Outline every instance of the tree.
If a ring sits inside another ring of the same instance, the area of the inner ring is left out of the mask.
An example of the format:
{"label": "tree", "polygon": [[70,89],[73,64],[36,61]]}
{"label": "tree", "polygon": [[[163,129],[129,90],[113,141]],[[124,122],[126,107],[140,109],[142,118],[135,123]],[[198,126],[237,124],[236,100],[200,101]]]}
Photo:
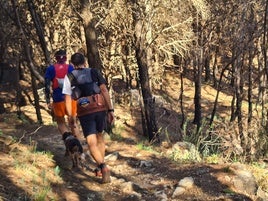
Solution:
{"label": "tree", "polygon": [[39,97],[37,93],[36,78],[35,80],[34,73],[34,66],[32,61],[32,57],[29,44],[26,36],[23,30],[17,7],[15,0],[12,0],[12,3],[16,19],[16,23],[20,32],[22,36],[22,44],[21,44],[25,49],[24,48],[28,61],[28,63],[30,67],[31,76],[31,80],[34,97],[34,103],[36,111],[37,119],[40,124],[42,123],[42,119],[39,102]]}

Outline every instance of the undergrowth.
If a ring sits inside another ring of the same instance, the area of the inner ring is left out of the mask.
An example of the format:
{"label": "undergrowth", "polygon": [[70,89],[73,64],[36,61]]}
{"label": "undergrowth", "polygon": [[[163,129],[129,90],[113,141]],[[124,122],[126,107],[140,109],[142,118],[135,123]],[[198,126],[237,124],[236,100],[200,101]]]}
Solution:
{"label": "undergrowth", "polygon": [[[8,150],[8,153],[4,154],[1,154],[0,160],[1,164],[5,164],[6,165],[1,165],[0,170],[1,172],[5,172],[5,177],[10,178],[11,182],[16,186],[21,189],[23,189],[24,193],[20,193],[20,195],[13,195],[16,197],[12,199],[12,195],[9,196],[10,201],[15,199],[19,201],[30,200],[40,201],[51,200],[58,200],[57,195],[53,192],[52,185],[59,184],[63,183],[58,166],[56,166],[51,153],[43,152],[36,151],[36,145],[32,142],[28,145],[21,144],[18,140],[14,140],[10,141],[9,137],[3,134],[2,137],[7,139],[4,144],[1,144],[1,150]],[[1,201],[1,195],[0,198]]]}

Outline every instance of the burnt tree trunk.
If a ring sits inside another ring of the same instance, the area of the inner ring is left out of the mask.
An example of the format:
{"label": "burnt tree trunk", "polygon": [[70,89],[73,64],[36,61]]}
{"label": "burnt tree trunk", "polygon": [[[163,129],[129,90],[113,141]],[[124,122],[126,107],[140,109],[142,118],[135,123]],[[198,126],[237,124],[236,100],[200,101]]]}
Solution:
{"label": "burnt tree trunk", "polygon": [[95,21],[93,14],[90,11],[90,6],[88,1],[82,0],[81,2],[82,6],[81,15],[80,15],[82,19],[85,32],[86,43],[87,49],[87,54],[89,66],[93,68],[96,68],[102,71],[103,69],[103,65],[100,56],[97,41],[97,32],[95,27],[96,23],[96,19]]}
{"label": "burnt tree trunk", "polygon": [[193,123],[197,125],[197,132],[198,132],[201,125],[201,85],[202,73],[202,69],[201,65],[199,61],[199,58],[196,57],[195,60],[196,60],[194,66],[194,76],[195,90],[194,101],[195,107],[194,118]]}
{"label": "burnt tree trunk", "polygon": [[136,55],[139,71],[139,75],[143,99],[145,116],[147,130],[146,128],[148,135],[150,143],[155,141],[159,142],[158,130],[157,129],[155,117],[155,102],[152,96],[151,90],[149,84],[149,78],[147,60],[146,61],[147,54],[145,50],[143,49],[137,48],[136,51]]}
{"label": "burnt tree trunk", "polygon": [[40,109],[39,98],[37,90],[37,87],[35,75],[35,68],[32,60],[32,56],[30,52],[30,46],[28,42],[27,38],[24,32],[21,24],[20,17],[18,12],[17,7],[15,0],[12,0],[13,7],[16,18],[16,22],[22,36],[22,46],[26,49],[24,49],[27,60],[31,74],[31,78],[32,88],[34,96],[34,104],[36,112],[38,122],[41,124],[42,122],[41,110]]}
{"label": "burnt tree trunk", "polygon": [[38,36],[42,50],[43,50],[45,57],[47,63],[50,63],[50,56],[49,52],[47,48],[47,44],[45,40],[44,33],[44,32],[41,25],[40,19],[36,11],[34,4],[32,0],[27,0],[28,8],[30,12],[32,18],[35,26],[36,32]]}
{"label": "burnt tree trunk", "polygon": [[135,42],[134,47],[135,45],[136,58],[138,66],[139,78],[142,94],[144,106],[145,122],[146,122],[145,126],[147,127],[142,130],[146,130],[150,142],[152,143],[156,142],[156,143],[160,142],[159,135],[156,122],[155,113],[155,102],[152,95],[149,76],[149,69],[152,64],[152,51],[146,36],[150,31],[150,24],[144,25],[143,19],[139,17],[139,12],[145,12],[137,5],[135,1],[133,1],[134,7],[136,7],[136,12],[133,12],[133,16],[135,23],[135,35],[134,33]]}

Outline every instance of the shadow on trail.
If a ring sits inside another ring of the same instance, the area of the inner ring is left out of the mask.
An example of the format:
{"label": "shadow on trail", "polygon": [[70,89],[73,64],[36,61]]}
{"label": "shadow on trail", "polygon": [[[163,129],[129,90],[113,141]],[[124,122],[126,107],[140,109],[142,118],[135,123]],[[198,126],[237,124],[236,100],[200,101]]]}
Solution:
{"label": "shadow on trail", "polygon": [[[92,160],[90,162],[88,157],[86,157],[88,164],[91,169],[87,168],[83,170],[75,169],[72,168],[72,161],[68,156],[64,156],[65,152],[65,147],[63,142],[57,130],[54,126],[50,126],[50,130],[47,126],[41,129],[35,134],[42,137],[35,138],[38,142],[37,150],[44,151],[51,153],[56,164],[60,168],[61,172],[60,171],[61,176],[64,181],[62,185],[57,187],[56,189],[62,189],[64,190],[56,193],[65,200],[69,200],[86,201],[107,201],[105,200],[114,201],[119,201],[119,196],[123,201],[125,197],[127,201],[129,196],[129,195],[121,192],[116,194],[116,189],[113,189],[113,186],[109,184],[101,184],[101,177],[96,177],[93,171],[94,168]],[[76,198],[70,199],[71,197],[62,192],[70,191],[72,195],[76,195]],[[46,133],[49,129],[51,133]]]}
{"label": "shadow on trail", "polygon": [[[202,194],[214,197],[214,198],[223,197],[226,199],[236,200],[251,201],[253,200],[251,198],[243,194],[228,191],[229,187],[225,185],[218,181],[216,177],[212,176],[213,173],[222,172],[222,169],[215,169],[209,166],[205,165],[177,164],[173,162],[166,158],[161,158],[161,159],[153,157],[147,160],[153,161],[151,167],[142,167],[139,165],[141,161],[137,158],[133,157],[125,157],[120,154],[118,159],[123,163],[127,163],[131,167],[137,171],[136,175],[131,175],[129,176],[121,174],[114,174],[112,175],[118,178],[122,178],[127,181],[130,181],[136,184],[137,177],[144,178],[142,184],[136,185],[135,184],[133,188],[138,192],[142,194],[150,194],[150,192],[159,190],[159,191],[163,190],[163,185],[153,185],[149,183],[153,180],[161,180],[161,177],[170,180],[173,186],[169,186],[170,189],[178,186],[180,180],[186,177],[192,177],[194,180],[194,185],[198,187],[203,193]],[[204,198],[200,197],[196,194],[190,190],[176,198],[178,199],[187,200],[204,200]],[[146,177],[150,177],[150,179],[145,179]],[[168,198],[172,195],[173,190]],[[154,195],[155,199],[158,197]]]}
{"label": "shadow on trail", "polygon": [[[15,184],[10,178],[6,177],[6,171],[1,165],[0,170],[0,176],[1,180],[0,185],[1,190],[0,193],[0,197],[1,201],[3,199],[10,201],[15,200],[30,200],[30,197],[27,196],[27,192],[23,189]],[[23,182],[23,179],[20,180],[16,182]],[[2,185],[3,184],[5,185]]]}

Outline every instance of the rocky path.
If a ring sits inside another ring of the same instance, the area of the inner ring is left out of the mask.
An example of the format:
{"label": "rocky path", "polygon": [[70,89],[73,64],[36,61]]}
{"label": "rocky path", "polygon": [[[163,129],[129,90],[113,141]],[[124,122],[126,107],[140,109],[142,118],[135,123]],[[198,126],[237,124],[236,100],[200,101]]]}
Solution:
{"label": "rocky path", "polygon": [[[138,149],[135,141],[130,138],[123,138],[116,141],[111,139],[107,135],[107,148],[106,161],[111,170],[112,176],[112,182],[109,184],[100,184],[100,178],[96,177],[90,169],[82,170],[73,170],[71,167],[71,162],[68,157],[64,157],[64,147],[57,131],[54,126],[44,126],[31,136],[31,139],[36,141],[39,149],[50,151],[54,155],[54,159],[61,169],[63,178],[66,184],[65,186],[55,186],[62,194],[62,200],[73,201],[88,201],[92,200],[115,201],[131,200],[158,201],[165,201],[174,200],[178,201],[193,200],[207,201],[212,200],[235,200],[240,201],[256,200],[257,188],[255,181],[251,174],[241,165],[231,167],[227,165],[187,164],[181,164],[175,163],[168,159],[167,155],[155,152]],[[90,157],[87,157],[88,165],[93,168]],[[227,169],[235,172],[227,171]]]}
{"label": "rocky path", "polygon": [[[158,147],[158,152],[149,150],[142,150],[137,147],[138,141],[135,137],[134,131],[130,131],[118,138],[112,140],[107,134],[107,146],[106,161],[111,170],[112,178],[111,184],[101,184],[101,179],[96,177],[91,170],[94,168],[89,156],[87,158],[89,169],[83,170],[75,170],[71,168],[72,164],[70,159],[64,156],[65,150],[63,143],[55,125],[44,125],[39,127],[33,124],[22,124],[18,125],[10,119],[10,122],[4,123],[7,117],[3,117],[0,122],[3,133],[8,133],[14,129],[16,130],[19,138],[23,135],[23,140],[35,142],[39,150],[51,152],[56,164],[60,169],[61,175],[64,181],[64,185],[56,185],[52,186],[53,189],[62,199],[58,201],[134,201],[194,201],[253,201],[257,200],[264,201],[268,200],[268,196],[257,186],[254,178],[244,165],[238,164],[217,164],[217,165],[197,163],[189,164],[176,163],[169,159],[173,147],[168,148]],[[26,108],[24,113],[29,116],[35,114],[31,110]],[[85,145],[85,153],[87,151]]]}

